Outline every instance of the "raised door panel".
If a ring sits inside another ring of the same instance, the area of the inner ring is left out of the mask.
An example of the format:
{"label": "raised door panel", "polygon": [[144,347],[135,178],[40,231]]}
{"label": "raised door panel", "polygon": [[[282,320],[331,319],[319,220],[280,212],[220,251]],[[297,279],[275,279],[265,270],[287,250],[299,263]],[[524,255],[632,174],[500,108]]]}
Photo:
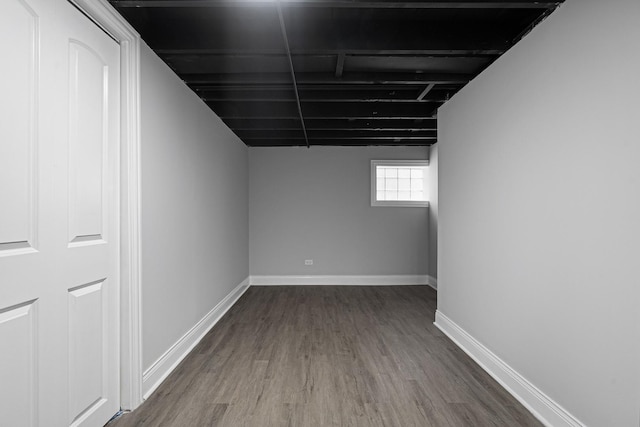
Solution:
{"label": "raised door panel", "polygon": [[119,45],[66,0],[0,0],[0,43],[6,64],[0,80],[0,426],[103,426],[119,408],[118,348],[118,245]]}
{"label": "raised door panel", "polygon": [[108,128],[107,124],[109,68],[98,54],[89,47],[77,41],[71,41],[69,49],[70,55],[70,69],[69,101],[70,105],[69,134],[69,239],[72,246],[76,244],[99,243],[106,240],[106,219],[107,191],[105,187],[107,167],[107,156]]}
{"label": "raised door panel", "polygon": [[107,339],[108,299],[106,281],[104,279],[70,289],[68,293],[69,355],[69,411],[71,423],[78,423],[89,416],[98,409],[107,399],[108,368]]}
{"label": "raised door panel", "polygon": [[2,418],[0,424],[8,426],[37,426],[37,400],[36,341],[36,301],[30,301],[19,305],[0,309],[0,342],[2,346],[0,353],[0,376],[2,383],[0,390],[0,413]]}
{"label": "raised door panel", "polygon": [[37,59],[39,38],[38,33],[38,18],[32,9],[22,0],[4,0],[3,10],[0,14],[0,50],[5,58],[11,58],[10,66],[4,66],[0,80],[0,92],[4,101],[0,104],[0,197],[2,205],[0,212],[0,256],[26,251],[33,251],[36,245],[36,170],[37,164],[36,153],[37,131]]}

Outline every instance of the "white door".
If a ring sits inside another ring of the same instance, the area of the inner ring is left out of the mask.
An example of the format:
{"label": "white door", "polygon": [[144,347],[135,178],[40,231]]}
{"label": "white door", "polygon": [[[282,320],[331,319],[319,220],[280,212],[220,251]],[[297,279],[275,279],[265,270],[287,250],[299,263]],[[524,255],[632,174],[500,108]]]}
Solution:
{"label": "white door", "polygon": [[65,0],[0,0],[0,177],[0,426],[102,426],[119,409],[118,239],[119,45]]}

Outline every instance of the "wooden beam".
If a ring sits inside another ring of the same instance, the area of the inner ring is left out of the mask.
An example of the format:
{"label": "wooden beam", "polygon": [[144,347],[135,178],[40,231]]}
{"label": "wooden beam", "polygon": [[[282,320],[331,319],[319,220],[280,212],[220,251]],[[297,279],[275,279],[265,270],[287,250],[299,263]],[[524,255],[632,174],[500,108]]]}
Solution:
{"label": "wooden beam", "polygon": [[[424,132],[437,132],[437,128],[433,127],[433,128],[428,127],[424,128],[385,128],[377,127],[355,128],[343,127],[345,128],[323,128],[307,127],[308,133],[315,132],[415,132],[419,133]],[[269,132],[292,131],[299,131],[300,129],[296,127],[286,128],[274,127],[262,128],[240,127],[236,127],[232,130],[240,132]]]}
{"label": "wooden beam", "polygon": [[[362,1],[344,0],[281,0],[286,6],[324,8],[379,9],[552,9],[560,5],[563,1],[435,1],[427,1],[423,0],[409,1],[377,0]],[[153,8],[166,7],[170,8],[235,7],[273,7],[274,2],[250,0],[110,0],[113,6],[123,8]]]}
{"label": "wooden beam", "polygon": [[[383,85],[316,84],[302,85],[298,82],[302,100],[306,96],[310,99],[334,99],[373,97],[384,98],[379,95],[365,95],[367,94],[380,93],[403,92],[405,96],[397,99],[415,100],[416,87],[412,85],[395,85],[391,84]],[[190,86],[194,91],[202,96],[236,97],[240,99],[255,98],[283,98],[292,99],[291,85],[251,85],[235,84],[223,85],[215,84],[194,84]],[[439,84],[437,89],[449,92],[458,90],[463,85],[459,83],[451,83],[449,84]],[[289,96],[278,95],[288,91]],[[259,93],[264,95],[255,95]]]}
{"label": "wooden beam", "polygon": [[[437,119],[433,118],[422,118],[414,119],[377,117],[375,118],[365,118],[347,117],[339,118],[317,117],[305,117],[308,130],[329,129],[341,130],[353,128],[354,129],[378,129],[382,130],[389,129],[412,129],[437,130]],[[255,129],[272,129],[276,128],[287,129],[300,129],[298,117],[282,118],[266,118],[257,116],[249,117],[229,117],[221,117],[227,125],[232,129],[242,129],[246,130]]]}
{"label": "wooden beam", "polygon": [[[362,139],[314,139],[310,140],[310,144],[314,146],[373,146],[377,145],[384,146],[429,146],[436,143],[438,139],[424,140],[413,140],[400,138],[398,139],[384,140]],[[303,146],[305,146],[305,140],[301,138],[299,139],[291,139],[287,140],[279,139],[250,139],[242,141],[247,145],[254,147]]]}
{"label": "wooden beam", "polygon": [[[291,49],[291,54],[295,56],[299,55],[308,56],[334,56],[342,54],[347,55],[370,56],[383,56],[387,57],[402,56],[432,56],[457,57],[498,56],[504,53],[504,48],[453,49],[446,48],[418,49],[299,49]],[[165,57],[186,55],[201,56],[205,55],[212,56],[236,56],[249,57],[282,56],[286,55],[286,51],[274,49],[253,50],[241,49],[155,49],[154,52],[160,56]]]}
{"label": "wooden beam", "polygon": [[[397,142],[402,141],[436,141],[438,138],[434,136],[430,137],[402,137],[404,136],[397,137],[393,136],[385,137],[350,137],[347,136],[343,137],[327,137],[309,138],[308,141],[311,142],[320,140],[329,141],[393,141]],[[293,136],[291,137],[286,136],[282,137],[277,136],[271,137],[243,137],[239,136],[243,141],[258,140],[270,140],[274,141],[289,140],[299,140],[303,138]]]}
{"label": "wooden beam", "polygon": [[[312,131],[308,130],[308,136],[310,140],[321,138],[328,139],[351,138],[364,138],[368,137],[373,138],[435,138],[437,135],[437,131],[428,129],[420,130],[408,130],[402,129],[398,130],[380,129],[363,129],[357,130],[353,129],[333,130],[320,129]],[[253,129],[247,130],[237,129],[233,129],[236,134],[243,139],[247,138],[252,139],[298,138],[303,137],[299,129],[288,130],[277,129],[257,130]]]}
{"label": "wooden beam", "polygon": [[[303,110],[305,117],[372,117],[378,116],[387,117],[430,117],[433,110],[442,104],[434,102],[424,102],[421,103],[305,103]],[[274,117],[291,117],[298,113],[295,103],[277,103],[269,101],[260,103],[254,102],[241,102],[233,103],[225,101],[221,102],[206,102],[220,117],[234,115],[250,117],[255,116],[268,115]]]}
{"label": "wooden beam", "polygon": [[[449,86],[432,90],[427,98],[419,102],[416,98],[416,86],[346,86],[342,85],[326,86],[319,88],[314,87],[306,88],[299,87],[301,103],[310,102],[401,102],[415,103],[426,102],[428,97],[433,101],[445,101],[447,93],[453,92],[457,89]],[[228,101],[233,102],[254,101],[295,102],[295,97],[291,87],[281,88],[248,86],[241,89],[222,87],[213,87],[193,86],[193,90],[197,93],[200,98],[206,101]]]}
{"label": "wooden beam", "polygon": [[[334,75],[326,73],[296,73],[296,85],[332,84],[369,85],[374,84],[417,85],[421,86],[432,83],[437,84],[467,84],[474,76],[469,74],[398,73],[348,73],[337,79]],[[180,76],[188,85],[244,85],[248,84],[263,85],[283,85],[292,84],[292,78],[290,73],[243,73],[227,74],[213,73],[211,74],[181,74]]]}
{"label": "wooden beam", "polygon": [[[356,116],[337,115],[335,116],[305,116],[305,121],[308,122],[315,120],[355,120],[355,119],[372,121],[381,120],[409,120],[416,121],[428,119],[436,119],[436,116],[366,116],[368,115]],[[286,119],[287,120],[299,120],[299,116],[289,116],[285,115],[279,116],[271,115],[267,116],[259,115],[243,115],[234,114],[230,115],[218,115],[223,121],[227,122],[227,120],[246,120],[250,121],[255,120],[265,120],[269,121]]]}
{"label": "wooden beam", "polygon": [[[404,103],[408,104],[431,103],[443,103],[448,100],[444,98],[431,98],[426,100],[408,99],[377,99],[373,98],[361,99],[352,99],[348,98],[334,99],[308,99],[300,99],[301,104],[310,103],[365,103],[392,103],[399,104]],[[285,103],[288,102],[296,102],[296,99],[276,98],[236,98],[214,97],[202,97],[201,99],[206,102],[279,102]]]}
{"label": "wooden beam", "polygon": [[[315,92],[322,91],[327,91],[326,96],[322,96],[314,95],[313,98],[322,99],[334,97],[338,99],[343,96],[346,98],[352,97],[363,98],[359,95],[363,92],[380,91],[412,91],[411,96],[403,99],[416,99],[415,95],[416,87],[424,85],[388,84],[372,84],[368,85],[356,84],[351,85],[347,83],[343,84],[307,84],[303,85],[298,82],[298,87],[301,96],[306,92],[311,91]],[[216,92],[225,93],[231,91],[257,92],[280,91],[287,89],[291,90],[291,84],[272,85],[266,84],[262,85],[256,84],[251,85],[239,83],[230,84],[212,83],[214,84],[198,83],[189,83],[189,87],[197,93],[210,92]],[[465,83],[441,83],[437,85],[439,90],[446,90],[452,94],[458,91]],[[239,96],[240,100],[247,96]]]}

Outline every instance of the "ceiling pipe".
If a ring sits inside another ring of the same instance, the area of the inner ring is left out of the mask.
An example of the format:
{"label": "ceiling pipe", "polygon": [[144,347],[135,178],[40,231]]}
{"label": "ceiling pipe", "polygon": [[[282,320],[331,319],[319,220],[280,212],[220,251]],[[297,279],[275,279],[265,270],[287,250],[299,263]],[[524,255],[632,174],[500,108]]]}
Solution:
{"label": "ceiling pipe", "polygon": [[341,78],[344,70],[345,54],[343,53],[339,53],[341,54],[338,54],[336,67],[335,76],[337,78]]}
{"label": "ceiling pipe", "polygon": [[295,73],[289,43],[284,20],[280,0],[278,0],[276,4],[282,33],[284,41],[291,73],[298,112],[300,117],[303,132],[305,141],[308,149],[310,146],[301,105],[299,93],[297,85]]}
{"label": "ceiling pipe", "polygon": [[417,99],[417,101],[421,101],[424,100],[425,96],[433,89],[435,85],[434,83],[430,83],[420,94]]}

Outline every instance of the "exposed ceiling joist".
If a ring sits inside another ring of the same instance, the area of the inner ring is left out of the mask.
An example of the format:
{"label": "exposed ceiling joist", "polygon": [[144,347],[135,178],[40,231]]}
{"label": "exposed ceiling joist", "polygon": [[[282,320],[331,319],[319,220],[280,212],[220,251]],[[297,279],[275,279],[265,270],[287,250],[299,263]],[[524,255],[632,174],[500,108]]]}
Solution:
{"label": "exposed ceiling joist", "polygon": [[[318,84],[302,85],[297,83],[302,97],[320,99],[350,99],[357,97],[364,99],[371,97],[385,98],[379,92],[387,93],[392,99],[400,99],[415,100],[424,85],[408,85],[376,84],[366,85],[358,84],[354,85],[344,84],[340,85]],[[255,98],[279,98],[278,94],[285,90],[290,90],[291,86],[281,85],[249,85],[235,84],[231,85],[217,84],[201,84],[195,83],[188,86],[202,97],[220,95],[220,97]],[[455,92],[462,87],[464,83],[450,83],[448,84],[438,84],[437,91]]]}
{"label": "exposed ceiling joist", "polygon": [[[419,132],[428,131],[434,133],[438,132],[436,128],[376,128],[372,127],[364,128],[311,128],[307,127],[308,132],[323,132],[327,131],[340,132],[378,132],[382,131],[395,132]],[[235,131],[240,133],[252,131],[268,133],[269,132],[292,131],[299,131],[299,128],[248,128],[236,127]]]}
{"label": "exposed ceiling joist", "polygon": [[[297,49],[293,48],[290,53],[294,56],[298,55],[321,56],[331,56],[343,54],[345,55],[360,56],[378,55],[379,56],[439,56],[463,57],[474,56],[498,56],[505,52],[503,48],[454,49],[449,48],[411,49],[317,49],[313,48]],[[185,55],[202,56],[237,56],[252,57],[275,56],[287,55],[284,50],[270,50],[266,49],[260,50],[236,49],[188,49],[155,49],[155,52],[162,57]]]}
{"label": "exposed ceiling joist", "polygon": [[432,145],[437,139],[437,109],[560,5],[564,1],[510,0],[136,0],[109,0],[167,64],[246,144],[251,146],[370,145]]}
{"label": "exposed ceiling joist", "polygon": [[[407,130],[398,131],[383,129],[377,130],[365,129],[353,130],[333,130],[319,129],[313,131],[309,130],[309,139],[320,138],[330,139],[349,138],[363,138],[367,137],[376,138],[385,137],[389,138],[394,137],[401,137],[406,138],[410,137],[417,138],[417,137],[432,138],[436,137],[437,131],[428,129],[411,131]],[[300,129],[272,129],[267,131],[263,130],[236,130],[237,134],[243,139],[251,139],[300,138]]]}
{"label": "exposed ceiling joist", "polygon": [[[296,73],[296,83],[300,85],[329,84],[370,85],[380,84],[397,85],[406,85],[445,84],[466,84],[472,79],[473,75],[463,74],[456,74],[408,73],[346,73],[339,79],[334,76],[323,73]],[[215,84],[232,85],[240,84],[269,85],[292,85],[292,76],[288,73],[260,73],[226,74],[216,73],[214,74],[183,74],[183,80],[190,85],[211,85]]]}
{"label": "exposed ceiling joist", "polygon": [[342,52],[338,54],[337,59],[335,74],[336,79],[337,78],[341,78],[343,74],[345,58],[345,54],[346,53]]}
{"label": "exposed ceiling joist", "polygon": [[[403,130],[412,129],[437,130],[437,120],[434,118],[420,118],[419,120],[399,118],[388,119],[386,118],[375,118],[373,119],[348,117],[344,118],[312,118],[306,117],[306,121],[308,130],[320,130],[324,129],[339,130],[359,129],[380,130]],[[289,118],[277,118],[267,119],[258,117],[246,118],[241,118],[223,117],[224,122],[233,129],[249,130],[254,129],[300,129],[297,117]]]}
{"label": "exposed ceiling joist", "polygon": [[[427,1],[423,0],[409,1],[377,0],[362,1],[344,0],[281,0],[286,6],[305,7],[368,9],[549,9],[557,7],[561,2],[557,1],[455,1]],[[161,7],[181,8],[224,7],[272,7],[274,2],[250,0],[115,0],[111,3],[117,7],[128,8],[133,7],[137,8],[142,7],[156,8]]]}
{"label": "exposed ceiling joist", "polygon": [[[327,140],[366,141],[367,139],[377,141],[389,140],[422,141],[432,141],[437,138],[434,136],[356,136],[354,137],[341,135],[337,137],[329,137],[325,136],[315,137],[310,137],[308,141],[319,140],[317,139]],[[292,139],[301,139],[300,137],[274,136],[273,137],[267,136],[262,136],[260,137],[244,137],[249,140],[255,139],[259,140],[274,139],[279,139],[283,140]]]}
{"label": "exposed ceiling joist", "polygon": [[[373,137],[368,136],[364,137],[358,137],[352,138],[348,137],[332,138],[310,138],[309,143],[313,145],[319,145],[319,141],[325,142],[330,141],[341,143],[348,143],[353,142],[368,145],[372,145],[366,141],[375,142],[387,142],[404,143],[409,142],[418,143],[426,145],[430,145],[436,141],[437,137],[394,137],[392,136],[388,137],[384,136],[378,137]],[[291,141],[291,140],[304,142],[305,140],[301,138],[282,138],[279,137],[275,138],[243,138],[250,146],[252,141],[275,141],[276,143],[281,142]]]}
{"label": "exposed ceiling joist", "polygon": [[[407,116],[403,117],[395,116],[339,116],[305,116],[305,121],[309,122],[313,120],[351,120],[362,119],[370,121],[384,120],[406,120],[415,121],[427,119],[436,119],[436,116]],[[295,115],[286,115],[278,116],[272,115],[268,116],[254,115],[226,115],[220,114],[219,117],[226,122],[229,120],[262,120],[275,121],[284,119],[287,120],[299,120],[299,117]]]}
{"label": "exposed ceiling joist", "polygon": [[[378,116],[389,117],[427,117],[431,115],[431,111],[440,104],[433,102],[423,103],[398,103],[394,104],[386,103],[336,103],[332,104],[322,103],[304,103],[304,117],[333,117],[337,116],[360,117]],[[222,116],[236,114],[240,116],[263,113],[275,117],[287,117],[294,116],[299,112],[295,103],[275,103],[271,101],[260,103],[254,103],[242,102],[234,103],[226,102],[206,102]]]}
{"label": "exposed ceiling joist", "polygon": [[[398,138],[396,139],[380,139],[376,140],[364,139],[341,139],[337,140],[331,139],[314,139],[310,140],[310,146],[373,146],[428,146],[437,142],[433,139],[427,140],[422,139],[416,140]],[[256,139],[244,141],[249,147],[287,147],[296,146],[305,147],[305,139],[291,139],[287,140],[279,139]]]}
{"label": "exposed ceiling joist", "polygon": [[[399,104],[404,103],[408,104],[431,103],[441,103],[446,102],[447,98],[411,99],[413,100],[399,99],[377,99],[373,98],[363,99],[350,98],[338,99],[312,99],[307,98],[299,100],[302,104],[321,103],[384,103]],[[217,102],[230,102],[234,103],[239,102],[248,102],[252,103],[257,102],[261,103],[264,102],[295,102],[295,99],[262,98],[236,98],[214,97],[202,97],[201,99],[206,102],[216,103]]]}
{"label": "exposed ceiling joist", "polygon": [[[343,98],[351,98],[355,96],[363,99],[376,96],[374,94],[386,93],[393,96],[393,99],[405,99],[411,100],[415,99],[422,89],[422,85],[359,85],[350,85],[346,84],[338,85],[325,84],[315,85],[302,85],[298,84],[301,94],[307,97],[320,99]],[[232,94],[241,98],[248,97],[260,97],[254,95],[260,93],[265,97],[272,98],[284,97],[277,95],[285,92],[291,96],[291,86],[283,85],[270,85],[256,86],[242,85],[198,84],[193,85],[192,89],[203,96],[207,94],[223,94],[228,97]],[[442,91],[458,90],[462,84],[458,83],[440,84],[433,90]],[[400,96],[404,94],[404,98]]]}

